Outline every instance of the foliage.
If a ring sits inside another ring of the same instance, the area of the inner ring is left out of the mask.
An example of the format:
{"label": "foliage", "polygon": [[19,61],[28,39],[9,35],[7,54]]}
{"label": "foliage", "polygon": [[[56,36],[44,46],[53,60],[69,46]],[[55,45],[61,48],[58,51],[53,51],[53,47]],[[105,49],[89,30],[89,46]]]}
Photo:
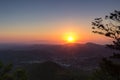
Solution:
{"label": "foliage", "polygon": [[0,64],[0,80],[27,80],[27,78],[24,70],[22,69],[16,69],[14,72],[13,68],[13,65],[12,64],[4,65],[1,61]]}
{"label": "foliage", "polygon": [[101,61],[99,66],[100,68],[96,70],[92,79],[93,80],[120,80],[120,65],[118,64],[114,64],[112,61],[105,58],[103,58],[102,61]]}
{"label": "foliage", "polygon": [[113,39],[113,44],[108,45],[108,47],[115,49],[120,50],[120,11],[115,10],[112,14],[111,12],[110,15],[105,16],[104,20],[103,18],[98,18],[94,19],[94,21],[92,23],[93,27],[92,28],[94,33],[99,33],[97,34],[103,35],[109,37]]}
{"label": "foliage", "polygon": [[21,69],[17,69],[14,74],[15,78],[15,80],[27,80],[27,78],[25,70]]}

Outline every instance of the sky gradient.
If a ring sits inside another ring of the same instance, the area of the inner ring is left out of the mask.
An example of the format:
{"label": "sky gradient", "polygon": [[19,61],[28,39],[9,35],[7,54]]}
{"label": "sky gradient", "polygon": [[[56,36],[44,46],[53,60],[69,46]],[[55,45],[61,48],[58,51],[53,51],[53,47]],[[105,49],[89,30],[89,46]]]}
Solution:
{"label": "sky gradient", "polygon": [[112,12],[115,10],[120,10],[120,0],[0,0],[0,43],[46,43],[64,43],[64,37],[69,34],[71,34],[75,36],[77,40],[76,42],[84,43],[89,42],[93,42],[102,44],[107,43],[111,42],[110,41],[109,39],[99,35],[95,34],[92,33],[92,31],[91,27],[92,27],[91,23],[94,18],[99,17],[103,17],[111,12]]}

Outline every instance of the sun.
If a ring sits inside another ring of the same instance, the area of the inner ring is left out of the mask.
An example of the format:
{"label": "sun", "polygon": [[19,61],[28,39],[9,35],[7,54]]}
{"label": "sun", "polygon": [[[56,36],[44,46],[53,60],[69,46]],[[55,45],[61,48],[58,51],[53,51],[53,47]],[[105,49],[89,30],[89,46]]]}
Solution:
{"label": "sun", "polygon": [[78,36],[76,33],[72,32],[67,32],[62,35],[63,37],[62,38],[65,43],[75,43],[79,40],[78,39],[77,35]]}
{"label": "sun", "polygon": [[67,42],[71,43],[75,42],[75,38],[72,36],[68,36],[67,38]]}

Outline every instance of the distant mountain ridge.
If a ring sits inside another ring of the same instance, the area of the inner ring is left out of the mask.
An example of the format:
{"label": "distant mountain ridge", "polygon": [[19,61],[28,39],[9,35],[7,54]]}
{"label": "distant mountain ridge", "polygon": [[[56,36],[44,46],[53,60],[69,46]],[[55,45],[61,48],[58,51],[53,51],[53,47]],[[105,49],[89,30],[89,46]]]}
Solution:
{"label": "distant mountain ridge", "polygon": [[81,45],[99,45],[101,44],[91,43],[93,42],[89,42],[84,44],[77,43],[73,43],[59,44],[24,44],[10,43],[0,43],[0,49],[12,49],[13,47],[13,49],[17,48],[28,47],[28,48],[31,47],[44,47],[53,46],[57,46],[70,45],[76,46]]}
{"label": "distant mountain ridge", "polygon": [[106,57],[111,56],[113,52],[104,45],[102,45],[91,43],[82,44],[74,43],[76,44],[71,43],[73,44],[56,45],[39,44],[31,45],[20,45],[14,46],[9,48],[9,47],[2,49],[1,47],[0,52],[0,59],[5,62],[8,63],[8,62],[12,62],[17,65],[25,63],[34,62],[39,62],[47,60],[51,60],[56,62],[59,63],[63,64],[70,65],[70,67],[77,68],[82,68],[80,69],[88,67],[90,68],[88,69],[95,68],[102,57]]}

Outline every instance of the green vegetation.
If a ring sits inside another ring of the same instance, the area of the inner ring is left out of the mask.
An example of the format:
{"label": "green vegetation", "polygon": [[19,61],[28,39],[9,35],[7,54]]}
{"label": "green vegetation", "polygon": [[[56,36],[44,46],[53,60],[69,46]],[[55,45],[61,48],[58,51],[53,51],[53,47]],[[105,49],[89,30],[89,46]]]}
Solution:
{"label": "green vegetation", "polygon": [[13,70],[13,65],[12,64],[4,65],[1,61],[0,63],[0,80],[27,80],[27,77],[25,71],[23,69],[19,69]]}

